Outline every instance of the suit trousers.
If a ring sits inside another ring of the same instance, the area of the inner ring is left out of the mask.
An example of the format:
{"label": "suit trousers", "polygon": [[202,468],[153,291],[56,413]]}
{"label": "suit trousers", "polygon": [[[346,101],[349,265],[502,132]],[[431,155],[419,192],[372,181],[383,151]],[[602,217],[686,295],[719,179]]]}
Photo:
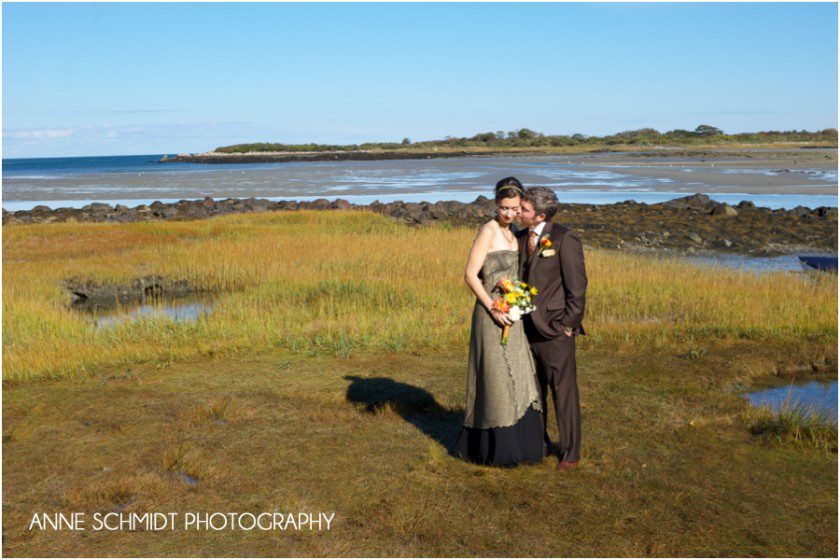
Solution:
{"label": "suit trousers", "polygon": [[577,462],[580,458],[581,429],[579,395],[576,377],[575,338],[562,334],[556,338],[548,339],[537,333],[529,317],[525,316],[524,325],[529,344],[536,363],[536,372],[543,407],[544,439],[547,446],[551,444],[547,432],[547,419],[548,413],[547,402],[550,391],[554,405],[560,438],[559,444],[560,459],[564,461]]}

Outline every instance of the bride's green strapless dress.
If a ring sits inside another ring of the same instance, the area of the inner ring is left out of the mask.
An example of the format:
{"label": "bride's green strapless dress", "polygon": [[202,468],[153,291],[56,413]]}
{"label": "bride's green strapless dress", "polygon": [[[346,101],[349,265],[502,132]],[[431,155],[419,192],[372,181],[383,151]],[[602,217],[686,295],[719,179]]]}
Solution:
{"label": "bride's green strapless dress", "polygon": [[[497,324],[483,305],[476,299],[472,319],[469,349],[465,418],[455,447],[456,455],[471,462],[500,466],[540,462],[545,454],[543,439],[544,427],[540,395],[535,373],[535,363],[520,319],[511,325],[507,345],[501,345],[502,327]],[[479,276],[485,289],[495,300],[502,292],[495,286],[502,277],[515,278],[518,272],[519,252],[511,249],[488,252]]]}

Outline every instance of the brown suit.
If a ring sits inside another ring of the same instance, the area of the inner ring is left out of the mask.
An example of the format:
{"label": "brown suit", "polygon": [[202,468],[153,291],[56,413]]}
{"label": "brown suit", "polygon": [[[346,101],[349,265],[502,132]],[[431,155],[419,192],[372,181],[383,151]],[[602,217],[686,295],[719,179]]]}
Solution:
{"label": "brown suit", "polygon": [[[574,345],[574,334],[585,334],[582,322],[584,311],[587,280],[581,241],[576,233],[559,224],[547,222],[540,237],[550,239],[552,246],[542,251],[555,251],[551,256],[541,255],[539,239],[531,258],[527,256],[528,227],[516,233],[519,243],[520,265],[520,279],[539,290],[534,300],[535,310],[523,318],[526,335],[537,365],[537,377],[541,392],[544,415],[544,426],[547,418],[547,392],[551,390],[559,429],[561,460],[576,462],[580,457],[580,416],[579,395],[576,380],[576,369]],[[571,337],[564,334],[564,327],[570,327],[574,333]],[[547,445],[549,441],[546,431],[544,437]]]}

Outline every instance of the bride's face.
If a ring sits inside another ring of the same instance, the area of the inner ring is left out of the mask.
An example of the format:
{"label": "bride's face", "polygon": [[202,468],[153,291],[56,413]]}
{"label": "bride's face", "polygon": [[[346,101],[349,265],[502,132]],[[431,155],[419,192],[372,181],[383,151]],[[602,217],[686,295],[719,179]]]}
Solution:
{"label": "bride's face", "polygon": [[500,224],[509,225],[518,215],[520,207],[520,199],[518,196],[513,198],[504,198],[497,203],[498,207],[498,217]]}

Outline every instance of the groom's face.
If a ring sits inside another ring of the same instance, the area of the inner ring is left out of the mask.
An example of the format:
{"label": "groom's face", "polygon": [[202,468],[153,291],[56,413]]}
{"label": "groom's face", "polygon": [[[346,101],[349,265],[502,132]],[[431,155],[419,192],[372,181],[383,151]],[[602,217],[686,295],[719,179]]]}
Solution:
{"label": "groom's face", "polygon": [[518,220],[523,226],[530,227],[538,225],[541,222],[545,220],[545,214],[543,213],[536,215],[533,204],[527,200],[522,200],[520,204],[520,210]]}

